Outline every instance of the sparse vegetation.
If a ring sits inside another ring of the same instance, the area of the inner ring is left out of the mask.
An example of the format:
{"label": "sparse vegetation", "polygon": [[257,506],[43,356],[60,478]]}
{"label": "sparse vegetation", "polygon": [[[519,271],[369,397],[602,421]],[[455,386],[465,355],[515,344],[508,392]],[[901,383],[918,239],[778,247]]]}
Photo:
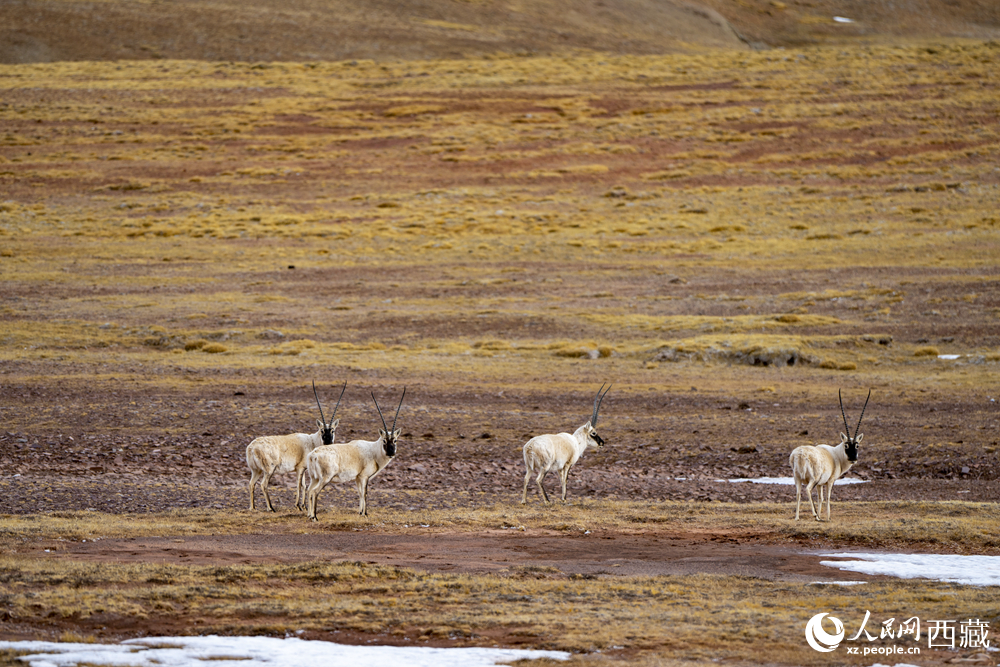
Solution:
{"label": "sparse vegetation", "polygon": [[[177,617],[198,619],[199,632],[229,634],[343,630],[424,640],[450,639],[455,645],[475,644],[498,633],[530,638],[531,645],[577,652],[628,650],[647,657],[664,650],[676,659],[706,660],[766,648],[777,662],[800,664],[811,657],[798,648],[803,621],[818,608],[854,612],[877,603],[886,617],[920,609],[923,614],[994,618],[995,598],[989,590],[920,581],[888,580],[848,588],[772,582],[752,577],[702,575],[679,577],[575,577],[552,567],[511,566],[493,575],[425,573],[408,569],[360,562],[308,562],[280,565],[191,565],[90,563],[67,559],[17,557],[16,549],[27,541],[123,538],[159,535],[301,531],[304,525],[298,513],[273,516],[188,511],[123,519],[89,512],[0,519],[3,534],[0,570],[9,595],[5,610],[20,622],[44,618],[137,617],[172,624]],[[889,502],[841,505],[842,522],[796,524],[785,506],[670,503],[657,506],[619,501],[586,501],[577,506],[523,509],[513,504],[442,511],[380,513],[382,530],[403,532],[472,531],[522,524],[528,530],[583,532],[589,525],[628,531],[701,531],[766,540],[808,540],[810,544],[854,544],[869,549],[910,549],[931,544],[974,552],[1000,547],[996,540],[1000,517],[994,504]],[[368,521],[353,514],[344,516],[339,529],[364,529]]]}
{"label": "sparse vegetation", "polygon": [[[509,503],[493,503],[443,510],[426,509],[417,511],[381,509],[377,518],[380,531],[406,532],[422,525],[433,531],[477,531],[521,526],[528,530],[582,532],[596,527],[625,531],[653,528],[665,531],[686,531],[740,535],[764,541],[808,539],[821,544],[862,546],[886,550],[919,550],[931,545],[952,553],[990,553],[1000,550],[1000,510],[994,503],[897,501],[839,503],[837,509],[845,519],[828,523],[794,522],[794,491],[790,491],[786,502],[774,504],[660,502],[654,503],[604,499],[582,499],[568,505],[522,506],[517,503],[520,488],[514,488]],[[242,511],[223,513],[208,510],[178,510],[167,513],[123,517],[97,512],[67,511],[41,515],[0,515],[0,555],[11,556],[27,541],[72,541],[164,535],[250,534],[258,531],[295,534],[312,530],[299,512],[265,514]],[[350,530],[371,527],[372,520],[358,515],[350,507],[337,516],[334,528]],[[353,488],[344,493],[353,500]]]}

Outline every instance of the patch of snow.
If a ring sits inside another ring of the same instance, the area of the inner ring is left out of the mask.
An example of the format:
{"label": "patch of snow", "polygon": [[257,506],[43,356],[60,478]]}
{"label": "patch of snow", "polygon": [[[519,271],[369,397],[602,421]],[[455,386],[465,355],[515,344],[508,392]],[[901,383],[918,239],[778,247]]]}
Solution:
{"label": "patch of snow", "polygon": [[[724,480],[720,479],[714,480],[718,482],[728,482],[733,483],[748,482],[764,484],[794,485],[794,478],[790,477],[763,477],[761,478],[740,478]],[[835,481],[835,485],[853,484],[860,483],[864,483],[868,481],[857,478],[847,478],[843,477]]]}
{"label": "patch of snow", "polygon": [[938,355],[937,359],[948,360],[954,360],[958,359],[962,356],[961,355],[955,354],[946,354],[942,355]]}
{"label": "patch of snow", "polygon": [[833,19],[835,22],[842,23],[852,23],[855,22],[851,19],[844,17],[838,16],[834,16]]}
{"label": "patch of snow", "polygon": [[1000,586],[1000,557],[996,556],[919,554],[834,553],[824,553],[823,557],[853,558],[859,560],[841,561],[821,561],[822,565],[842,570],[874,575],[885,575],[903,578],[922,578],[978,586]]}
{"label": "patch of snow", "polygon": [[0,649],[37,652],[20,658],[32,667],[74,667],[85,664],[98,664],[113,667],[204,667],[207,661],[218,667],[274,667],[313,667],[317,665],[362,664],[366,667],[488,667],[517,660],[545,658],[567,660],[571,654],[561,651],[479,648],[452,648],[343,645],[324,641],[311,641],[293,638],[203,636],[135,639],[118,644],[61,643],[36,641],[0,642]]}
{"label": "patch of snow", "polygon": [[847,580],[843,581],[816,581],[810,582],[810,585],[830,585],[849,586],[865,584],[870,582],[862,581],[856,581]]}

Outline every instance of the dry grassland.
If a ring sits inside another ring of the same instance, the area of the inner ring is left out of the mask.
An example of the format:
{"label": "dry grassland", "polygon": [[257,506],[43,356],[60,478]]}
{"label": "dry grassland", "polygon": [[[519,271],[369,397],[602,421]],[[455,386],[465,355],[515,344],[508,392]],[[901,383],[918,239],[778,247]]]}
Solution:
{"label": "dry grassland", "polygon": [[[600,528],[625,532],[664,528],[702,534],[725,534],[772,542],[809,542],[821,549],[826,545],[851,545],[884,550],[940,550],[957,553],[992,553],[1000,549],[997,533],[1000,511],[994,503],[886,501],[837,508],[848,520],[828,523],[796,522],[783,505],[727,503],[697,504],[670,502],[653,504],[623,500],[585,500],[566,505],[527,507],[514,503],[485,504],[446,510],[391,511],[380,513],[376,521],[350,513],[324,517],[323,530],[365,530],[376,526],[380,532],[403,532],[419,526],[436,530],[467,532],[501,529],[583,532]],[[244,512],[226,515],[206,510],[177,510],[168,513],[133,516],[128,523],[106,513],[71,511],[49,513],[42,522],[34,515],[0,517],[0,546],[5,554],[15,553],[21,545],[39,541],[73,542],[180,534],[188,535],[276,533],[309,534],[318,528],[302,521],[298,512],[267,514]]]}
{"label": "dry grassland", "polygon": [[[822,610],[990,619],[1000,628],[993,590],[924,582],[888,581],[847,589],[721,576],[571,579],[558,572],[511,569],[505,576],[437,574],[358,563],[224,566],[122,565],[24,558],[17,551],[38,540],[111,536],[375,529],[392,532],[420,522],[457,531],[520,526],[570,532],[588,528],[700,530],[770,542],[997,553],[996,485],[1000,197],[1000,45],[954,41],[687,56],[494,57],[461,61],[236,64],[185,60],[0,66],[0,503],[0,612],[48,632],[97,634],[102,614],[139,619],[147,628],[278,633],[296,629],[487,645],[493,642],[611,653],[647,664],[724,659],[747,663],[829,664],[800,641],[804,620]],[[371,436],[376,419],[363,397],[408,389],[400,459],[380,478],[371,522],[347,514],[355,500],[346,490],[316,529],[288,513],[273,517],[233,513],[247,504],[239,451],[255,434],[299,430],[314,422],[308,381],[349,384],[342,437]],[[874,483],[836,492],[832,524],[791,523],[787,490],[708,491],[716,475],[785,474],[790,447],[837,437],[839,386],[853,421],[867,388],[874,389],[859,471]],[[594,389],[609,379],[616,384],[601,416],[608,449],[587,456],[571,475],[574,505],[551,511],[510,505],[519,488],[518,447],[530,433],[574,427],[586,417]],[[106,496],[152,493],[146,516],[61,511],[119,506]],[[687,494],[743,501],[723,504],[659,502],[687,475],[705,488]],[[162,513],[189,503],[222,509]]]}
{"label": "dry grassland", "polygon": [[[904,374],[926,370],[917,341],[897,338],[893,347],[857,344],[841,332],[880,332],[905,317],[915,330],[961,309],[964,325],[988,326],[997,319],[989,270],[995,265],[997,153],[994,45],[973,44],[663,58],[492,59],[472,62],[243,65],[192,63],[59,64],[5,68],[2,233],[7,356],[91,362],[109,349],[134,360],[162,360],[197,368],[219,364],[251,367],[349,360],[406,371],[415,363],[426,371],[459,355],[477,358],[485,378],[508,382],[514,368],[604,347],[602,354],[644,359],[660,348],[685,356],[751,357],[756,350],[782,350],[818,365],[869,367],[888,363]],[[688,274],[738,268],[826,275],[824,289],[757,294],[748,283],[714,294],[679,289]],[[452,321],[556,319],[554,336],[522,335],[496,340],[452,329]],[[413,325],[379,341],[363,324],[372,319]],[[296,277],[321,272],[335,284],[302,295]],[[907,303],[927,288],[949,292],[928,300],[937,309],[913,313]],[[288,341],[267,339],[273,311],[298,313],[280,327]],[[419,271],[407,283],[382,282],[392,266]],[[72,311],[116,313],[118,321],[71,317]],[[967,349],[988,364],[999,359],[993,346]],[[635,289],[630,273],[659,275]],[[594,279],[609,289],[578,292]],[[867,284],[850,279],[863,266]]]}
{"label": "dry grassland", "polygon": [[[875,600],[885,617],[907,618],[914,607],[935,618],[962,616],[989,618],[995,609],[995,599],[989,590],[935,583],[889,580],[858,588],[816,585],[780,585],[754,578],[702,575],[680,578],[636,578],[587,580],[554,578],[550,568],[526,567],[505,578],[465,575],[430,574],[357,562],[315,562],[283,566],[253,565],[236,567],[66,563],[54,578],[48,562],[17,563],[14,575],[1,559],[5,579],[17,590],[8,606],[21,616],[44,608],[54,619],[73,620],[86,627],[110,617],[140,619],[165,629],[175,628],[177,612],[182,612],[191,633],[286,635],[303,629],[306,634],[365,633],[387,642],[410,636],[415,643],[447,639],[454,645],[480,645],[494,641],[589,653],[605,651],[636,664],[711,664],[721,659],[744,664],[761,660],[767,664],[829,664],[821,655],[810,656],[801,648],[803,623],[819,609],[847,610],[864,609]],[[568,664],[589,664],[594,660],[581,656]]]}
{"label": "dry grassland", "polygon": [[[299,516],[227,516],[205,511],[188,511],[121,521],[116,517],[85,512],[0,520],[4,555],[0,557],[0,576],[7,589],[4,613],[22,623],[28,619],[69,641],[107,634],[107,623],[117,624],[112,636],[149,625],[163,632],[284,635],[291,632],[316,637],[374,636],[378,641],[480,645],[491,642],[566,650],[583,655],[577,660],[588,664],[598,652],[639,664],[710,663],[720,660],[774,664],[829,664],[823,656],[807,654],[801,647],[802,624],[819,608],[847,615],[872,606],[887,617],[908,617],[916,609],[935,618],[962,616],[993,618],[996,600],[992,589],[893,579],[877,580],[860,587],[778,582],[750,576],[615,577],[611,564],[604,576],[567,575],[554,567],[512,564],[497,575],[430,573],[366,562],[308,562],[281,564],[180,565],[171,563],[87,562],[17,557],[17,547],[43,540],[56,552],[72,542],[168,535],[310,532]],[[996,530],[1000,517],[994,504],[884,502],[845,510],[845,521],[827,525],[797,525],[782,507],[759,505],[669,503],[652,508],[646,503],[600,501],[542,511],[503,506],[471,508],[456,512],[382,512],[377,523],[354,517],[329,527],[336,530],[408,532],[466,531],[505,528],[575,532],[598,526],[610,530],[638,531],[651,525],[712,535],[783,541],[810,538],[815,549],[825,540],[874,548],[957,545],[973,552],[997,548]],[[950,657],[926,651],[925,660]]]}

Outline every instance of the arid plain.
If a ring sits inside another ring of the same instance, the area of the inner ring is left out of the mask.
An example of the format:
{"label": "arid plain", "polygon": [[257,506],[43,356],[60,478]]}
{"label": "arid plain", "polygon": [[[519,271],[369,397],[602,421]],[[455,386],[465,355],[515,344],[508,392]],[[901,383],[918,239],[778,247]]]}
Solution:
{"label": "arid plain", "polygon": [[[804,645],[802,627],[818,611],[984,618],[999,626],[994,590],[878,577],[851,588],[813,584],[845,578],[810,554],[844,548],[998,555],[998,448],[1000,107],[997,42],[940,40],[672,55],[492,55],[461,60],[228,63],[169,60],[46,63],[0,67],[0,612],[3,638],[87,639],[190,632],[286,634],[364,642],[531,646],[575,651],[574,663],[625,660],[640,663],[833,664]],[[337,441],[374,436],[379,423],[369,393],[392,406],[406,386],[399,456],[371,484],[368,518],[357,517],[354,489],[328,487],[315,525],[293,509],[290,475],[275,490],[278,514],[249,513],[243,450],[258,435],[310,430],[318,415],[310,385],[315,379],[327,411],[347,381]],[[795,521],[792,487],[718,481],[789,474],[787,455],[794,446],[839,440],[838,388],[853,428],[870,388],[856,484],[835,489],[832,522]],[[570,474],[567,506],[520,505],[521,445],[533,434],[574,429],[588,418],[596,389],[614,383],[600,414],[604,449],[588,452]],[[935,664],[964,654],[924,651],[917,664]]]}

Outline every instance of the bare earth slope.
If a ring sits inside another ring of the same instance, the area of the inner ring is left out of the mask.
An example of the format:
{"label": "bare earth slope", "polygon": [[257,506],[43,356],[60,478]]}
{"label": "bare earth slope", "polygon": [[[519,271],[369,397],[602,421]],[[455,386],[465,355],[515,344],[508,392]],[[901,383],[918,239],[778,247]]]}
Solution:
{"label": "bare earth slope", "polygon": [[[901,39],[924,39],[934,37],[981,39],[997,39],[1000,34],[1000,4],[992,0],[786,0],[703,0],[702,4],[718,10],[743,37],[754,46],[789,47],[823,43],[860,41],[866,43]],[[834,16],[848,21],[835,21]]]}
{"label": "bare earth slope", "polygon": [[[95,3],[72,0],[33,0],[0,4],[0,63],[52,62],[62,60],[179,59],[222,61],[299,61],[369,59],[380,61],[469,57],[500,53],[548,54],[590,50],[621,54],[693,53],[711,49],[741,49],[894,38],[950,37],[988,39],[1000,38],[1000,5],[989,0],[902,0],[898,2],[836,1],[706,0],[700,4],[676,0],[588,0],[573,2],[504,0],[473,2],[446,0],[314,0],[242,2],[230,0],[208,3],[185,0],[153,3],[128,0]],[[850,23],[834,20],[835,16],[852,19]]]}
{"label": "bare earth slope", "polygon": [[416,0],[360,2],[356,0],[317,0],[242,2],[231,0],[209,3],[191,1],[152,3],[132,1],[97,3],[47,1],[0,4],[0,62],[17,63],[63,60],[174,59],[257,61],[294,61],[367,59],[386,60],[465,57],[504,52],[546,53],[580,49],[640,54],[686,52],[708,48],[746,48],[724,19],[713,11],[675,1],[621,0],[573,2],[570,8],[556,1],[467,3],[448,0]]}

